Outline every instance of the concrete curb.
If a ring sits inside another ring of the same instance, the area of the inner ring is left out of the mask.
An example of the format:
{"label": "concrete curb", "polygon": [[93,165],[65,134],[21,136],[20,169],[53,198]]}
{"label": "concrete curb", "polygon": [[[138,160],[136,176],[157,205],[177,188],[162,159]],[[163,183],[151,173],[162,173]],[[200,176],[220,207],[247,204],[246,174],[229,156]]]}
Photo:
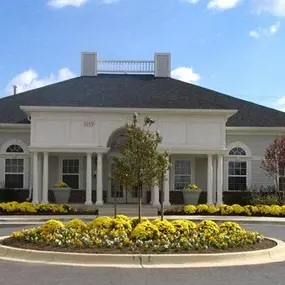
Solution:
{"label": "concrete curb", "polygon": [[[0,245],[0,259],[4,260],[46,264],[76,266],[99,267],[143,268],[179,268],[202,267],[215,267],[236,266],[271,263],[285,261],[285,242],[271,238],[268,238],[278,243],[274,248],[256,251],[244,252],[209,254],[155,254],[151,255],[143,254],[92,254],[70,253],[46,251],[39,251],[16,248]],[[8,237],[1,237],[0,240],[1,241]]]}
{"label": "concrete curb", "polygon": [[[231,221],[243,223],[254,224],[266,224],[281,225],[285,225],[285,218],[281,217],[259,217],[237,216],[205,216],[177,215],[172,216],[165,216],[165,219],[170,220],[183,219],[195,221],[208,220],[212,220],[216,222]],[[96,215],[86,215],[72,216],[68,215],[64,216],[38,216],[0,216],[0,225],[3,224],[3,225],[7,224],[11,225],[15,224],[19,225],[24,224],[35,224],[42,223],[50,219],[54,219],[59,220],[66,222],[72,219],[78,218],[87,221],[91,221],[97,217]],[[146,217],[149,219],[155,219],[159,216]]]}

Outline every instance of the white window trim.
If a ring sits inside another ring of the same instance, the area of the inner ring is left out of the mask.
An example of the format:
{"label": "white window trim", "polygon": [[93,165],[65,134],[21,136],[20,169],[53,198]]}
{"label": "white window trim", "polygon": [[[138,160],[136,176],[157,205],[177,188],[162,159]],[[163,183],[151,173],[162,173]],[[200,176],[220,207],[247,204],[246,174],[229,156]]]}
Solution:
{"label": "white window trim", "polygon": [[77,189],[70,189],[73,190],[79,190],[83,189],[82,185],[83,179],[82,180],[83,166],[83,157],[78,156],[74,156],[70,155],[72,156],[60,156],[59,159],[59,171],[58,182],[61,181],[62,181],[63,173],[62,169],[63,167],[63,160],[71,160],[78,159],[79,161],[79,174],[78,172],[79,180],[79,188]]}
{"label": "white window trim", "polygon": [[242,148],[245,150],[246,154],[245,156],[241,155],[228,155],[230,154],[225,155],[224,160],[224,183],[225,187],[224,191],[230,191],[228,192],[239,191],[237,190],[229,190],[229,177],[228,173],[229,169],[229,162],[234,161],[232,162],[239,161],[245,161],[246,163],[247,170],[246,175],[246,185],[248,189],[252,186],[252,165],[251,160],[252,162],[252,156],[251,151],[248,146],[243,143],[239,141],[235,142],[232,142],[227,146],[228,154],[233,148],[238,147]]}
{"label": "white window trim", "polygon": [[[236,157],[242,157],[251,158],[252,156],[252,155],[251,151],[248,146],[243,143],[239,141],[235,142],[233,142],[228,145],[227,148],[228,152],[227,155],[225,155],[226,158],[231,157],[229,158]],[[237,147],[244,149],[246,153],[246,156],[236,155],[238,156],[229,155],[229,152],[234,148]]]}
{"label": "white window trim", "polygon": [[172,166],[170,170],[171,184],[171,191],[181,191],[177,189],[175,189],[175,165],[176,161],[183,160],[188,160],[190,161],[191,171],[191,183],[194,184],[195,184],[195,158],[194,156],[180,155],[176,155],[175,157],[171,157],[171,162]]}
{"label": "white window trim", "polygon": [[[20,189],[28,189],[29,187],[29,183],[28,179],[29,175],[29,166],[28,168],[30,155],[29,150],[26,144],[26,143],[21,140],[15,139],[10,139],[12,140],[5,141],[2,145],[0,149],[0,162],[2,163],[3,171],[3,177],[1,177],[1,172],[0,175],[0,179],[5,182],[5,176],[6,172],[5,170],[6,160],[7,158],[16,159],[24,159],[23,186],[23,188],[17,188]],[[18,152],[20,153],[14,152],[6,152],[6,151],[10,145],[18,145],[22,148],[24,152]]]}

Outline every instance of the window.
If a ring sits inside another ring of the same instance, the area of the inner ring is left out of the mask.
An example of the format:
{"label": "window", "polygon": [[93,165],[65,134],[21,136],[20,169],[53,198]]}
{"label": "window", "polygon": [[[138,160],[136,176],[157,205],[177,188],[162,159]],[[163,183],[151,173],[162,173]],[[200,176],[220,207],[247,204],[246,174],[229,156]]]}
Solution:
{"label": "window", "polygon": [[243,161],[231,161],[229,162],[228,175],[228,189],[231,190],[246,190],[247,188],[247,162]]}
{"label": "window", "polygon": [[229,153],[229,155],[241,155],[246,156],[246,154],[245,150],[240,147],[234,147]]}
{"label": "window", "polygon": [[[5,159],[5,187],[10,188],[20,189],[24,188],[24,159],[22,158],[16,158],[15,155],[17,153],[21,154],[25,152],[24,151],[23,149],[20,145],[16,144],[12,144],[6,149],[6,153],[9,157]],[[10,156],[13,155],[12,157]]]}
{"label": "window", "polygon": [[72,188],[73,189],[79,189],[79,159],[63,159],[62,164],[62,181],[68,184],[68,186]]}
{"label": "window", "polygon": [[235,158],[228,162],[228,190],[230,190],[243,191],[247,189],[247,161],[245,160],[241,160],[240,156],[246,156],[247,154],[245,150],[243,148],[239,147],[235,147],[230,150],[229,155],[234,157],[235,155]]}
{"label": "window", "polygon": [[22,147],[18,145],[14,144],[10,146],[9,146],[6,151],[8,153],[22,153],[24,152]]}
{"label": "window", "polygon": [[112,143],[110,147],[111,151],[119,151],[121,146],[125,144],[126,142],[126,138],[125,134],[122,134],[118,136]]}
{"label": "window", "polygon": [[175,169],[174,186],[175,190],[181,190],[185,188],[185,186],[186,186],[191,183],[191,161],[189,160],[176,160],[175,163]]}
{"label": "window", "polygon": [[5,186],[8,188],[23,188],[24,186],[24,159],[15,159],[7,158],[9,159],[5,159]]}

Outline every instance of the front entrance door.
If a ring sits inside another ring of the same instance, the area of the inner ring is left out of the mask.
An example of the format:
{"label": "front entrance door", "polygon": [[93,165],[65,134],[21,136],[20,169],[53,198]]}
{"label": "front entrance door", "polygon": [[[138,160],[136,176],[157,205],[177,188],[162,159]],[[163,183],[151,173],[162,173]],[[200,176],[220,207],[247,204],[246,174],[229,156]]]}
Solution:
{"label": "front entrance door", "polygon": [[[110,181],[109,183],[108,200],[109,203],[114,203],[115,201],[115,196],[116,198],[116,202],[118,203],[125,204],[129,204],[138,203],[138,191],[135,189],[131,190],[127,189],[118,183],[112,182]],[[113,166],[111,163],[110,168],[112,172],[113,170]],[[144,195],[141,196],[143,197],[142,202],[144,202]]]}
{"label": "front entrance door", "polygon": [[130,203],[130,204],[139,202],[138,201],[138,191],[134,190],[128,190],[124,187],[118,183],[110,182],[110,184],[109,199],[108,199],[110,203],[114,203],[116,197],[116,202],[119,203],[123,203],[127,204]]}

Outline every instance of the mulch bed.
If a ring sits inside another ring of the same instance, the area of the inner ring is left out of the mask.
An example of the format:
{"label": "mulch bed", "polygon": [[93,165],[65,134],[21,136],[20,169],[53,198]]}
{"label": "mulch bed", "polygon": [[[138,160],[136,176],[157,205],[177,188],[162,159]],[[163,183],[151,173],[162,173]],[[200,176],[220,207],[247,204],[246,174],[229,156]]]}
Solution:
{"label": "mulch bed", "polygon": [[67,213],[55,212],[38,212],[34,213],[24,212],[4,212],[0,211],[0,216],[11,216],[15,215],[24,216],[31,216],[56,215],[93,215],[98,215],[98,210],[90,211],[86,211],[79,210],[75,211],[72,211]]}
{"label": "mulch bed", "polygon": [[49,245],[45,246],[34,244],[19,240],[15,238],[10,237],[2,241],[2,244],[5,245],[18,248],[37,250],[46,251],[69,252],[77,253],[100,254],[198,254],[223,253],[236,252],[253,251],[272,248],[277,244],[273,241],[266,239],[260,243],[235,248],[231,248],[224,250],[213,248],[206,249],[200,250],[169,250],[161,252],[155,252],[150,250],[142,249],[132,250],[128,248],[114,249],[116,248],[98,248],[92,247],[88,248],[62,247],[55,247]]}
{"label": "mulch bed", "polygon": [[[179,216],[226,216],[231,216],[250,217],[283,217],[285,216],[280,216],[268,214],[264,214],[258,213],[255,214],[250,216],[244,213],[240,214],[232,213],[233,214],[223,215],[220,213],[214,213],[212,214],[207,212],[195,213],[193,214],[185,213],[184,210],[168,210],[164,212],[165,217],[166,216],[172,216],[170,215]],[[160,212],[157,213],[160,215]]]}

